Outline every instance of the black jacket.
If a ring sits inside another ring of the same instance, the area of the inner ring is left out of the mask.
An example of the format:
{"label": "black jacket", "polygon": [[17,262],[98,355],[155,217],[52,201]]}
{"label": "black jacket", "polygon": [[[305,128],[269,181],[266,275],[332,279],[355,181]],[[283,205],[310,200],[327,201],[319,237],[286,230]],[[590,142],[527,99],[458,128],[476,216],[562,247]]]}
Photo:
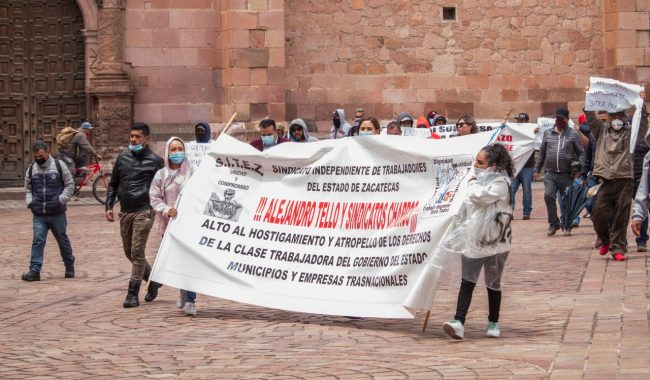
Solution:
{"label": "black jacket", "polygon": [[136,154],[128,150],[122,151],[118,156],[115,163],[108,188],[106,206],[106,210],[112,209],[114,205],[116,196],[119,200],[122,212],[134,212],[144,210],[150,208],[149,190],[154,177],[157,171],[164,167],[163,159],[150,150],[147,145],[144,149]]}

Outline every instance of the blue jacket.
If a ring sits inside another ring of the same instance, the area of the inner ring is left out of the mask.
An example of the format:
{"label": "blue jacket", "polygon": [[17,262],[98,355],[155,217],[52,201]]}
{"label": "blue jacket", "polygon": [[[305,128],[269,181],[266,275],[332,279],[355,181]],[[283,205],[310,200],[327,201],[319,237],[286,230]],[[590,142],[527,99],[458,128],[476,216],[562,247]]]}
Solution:
{"label": "blue jacket", "polygon": [[25,190],[27,207],[31,209],[32,213],[39,216],[46,215],[57,215],[66,212],[66,204],[72,197],[74,190],[74,181],[66,165],[60,163],[61,171],[60,175],[54,158],[51,155],[43,165],[31,164],[31,177],[29,167],[25,176]]}

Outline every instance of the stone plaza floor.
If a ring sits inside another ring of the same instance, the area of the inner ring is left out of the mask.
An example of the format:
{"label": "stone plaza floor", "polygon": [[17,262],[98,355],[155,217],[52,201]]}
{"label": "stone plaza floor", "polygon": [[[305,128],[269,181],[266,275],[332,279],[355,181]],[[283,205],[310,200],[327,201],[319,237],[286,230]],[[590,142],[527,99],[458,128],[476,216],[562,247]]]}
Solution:
{"label": "stone plaza floor", "polygon": [[[0,352],[0,379],[45,378],[88,379],[142,378],[219,379],[628,379],[650,379],[650,349],[648,317],[648,254],[637,252],[631,233],[629,260],[621,263],[599,255],[593,244],[596,238],[588,218],[569,236],[546,237],[547,224],[541,184],[535,182],[533,219],[521,220],[521,192],[517,196],[512,249],[505,272],[500,323],[502,336],[498,339],[484,338],[487,319],[487,294],[481,282],[477,287],[466,325],[465,341],[453,341],[442,331],[441,324],[454,314],[458,284],[448,284],[438,291],[427,329],[422,333],[423,315],[411,320],[365,318],[358,320],[275,310],[198,295],[196,317],[186,317],[175,306],[178,290],[164,286],[157,300],[147,303],[132,309],[122,308],[131,266],[122,252],[118,223],[107,223],[101,206],[88,198],[74,202],[68,212],[69,232],[77,262],[75,279],[63,279],[64,270],[53,235],[48,236],[41,282],[26,283],[19,276],[27,269],[32,235],[31,214],[21,201],[0,201]],[[155,226],[148,241],[147,258],[152,262],[160,240]]]}

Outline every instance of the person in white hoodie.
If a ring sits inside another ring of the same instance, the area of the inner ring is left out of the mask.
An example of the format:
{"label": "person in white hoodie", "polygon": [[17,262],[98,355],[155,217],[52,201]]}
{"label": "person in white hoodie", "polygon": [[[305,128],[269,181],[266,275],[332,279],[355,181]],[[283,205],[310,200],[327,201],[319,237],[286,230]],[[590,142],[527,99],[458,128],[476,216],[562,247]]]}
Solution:
{"label": "person in white hoodie", "polygon": [[336,109],[332,115],[333,124],[330,130],[330,134],[329,135],[330,139],[335,139],[344,137],[348,136],[350,129],[352,128],[350,124],[345,121],[345,113],[343,109]]}
{"label": "person in white hoodie", "polygon": [[452,231],[459,238],[455,240],[462,255],[462,278],[455,316],[443,325],[443,330],[454,339],[463,339],[465,319],[471,303],[472,295],[482,268],[487,289],[489,309],[488,322],[486,331],[487,337],[500,337],[500,331],[498,323],[501,300],[501,277],[510,250],[512,210],[511,203],[511,180],[514,173],[513,162],[506,148],[498,143],[482,148],[477,155],[474,167],[475,176],[469,180],[467,194]]}
{"label": "person in white hoodie", "polygon": [[[176,201],[181,191],[193,173],[194,168],[186,157],[185,150],[185,144],[183,140],[177,137],[173,136],[167,142],[165,146],[164,160],[165,166],[156,172],[149,191],[150,202],[152,207],[160,217],[159,233],[163,236],[170,220],[177,216]],[[177,307],[184,308],[186,315],[192,316],[196,314],[195,301],[196,293],[188,291],[181,290]],[[161,285],[151,281],[150,286],[149,293],[152,293],[152,286],[155,291],[153,299],[146,301],[152,301],[157,295],[157,290]]]}

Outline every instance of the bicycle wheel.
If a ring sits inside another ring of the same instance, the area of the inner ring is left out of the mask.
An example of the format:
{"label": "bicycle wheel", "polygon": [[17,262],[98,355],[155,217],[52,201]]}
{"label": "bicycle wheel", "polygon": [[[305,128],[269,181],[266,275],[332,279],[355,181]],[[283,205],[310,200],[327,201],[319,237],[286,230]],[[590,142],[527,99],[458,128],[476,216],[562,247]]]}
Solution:
{"label": "bicycle wheel", "polygon": [[104,205],[106,204],[106,200],[108,185],[110,181],[110,175],[103,174],[96,177],[94,181],[92,186],[93,194],[97,201]]}

